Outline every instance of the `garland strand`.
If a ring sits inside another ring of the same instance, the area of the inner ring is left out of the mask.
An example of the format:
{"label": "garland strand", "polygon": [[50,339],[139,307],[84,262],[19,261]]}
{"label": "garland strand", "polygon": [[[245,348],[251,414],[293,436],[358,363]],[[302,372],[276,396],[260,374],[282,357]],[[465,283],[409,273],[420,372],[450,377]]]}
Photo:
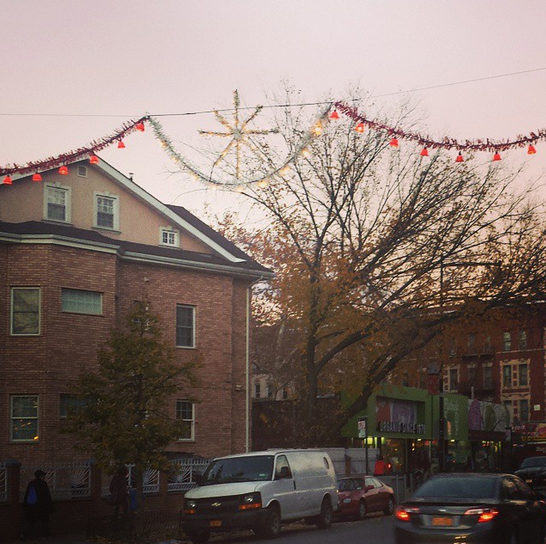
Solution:
{"label": "garland strand", "polygon": [[498,153],[498,152],[534,144],[540,140],[546,140],[546,129],[541,129],[536,132],[532,132],[528,135],[519,135],[513,140],[503,140],[497,141],[488,139],[484,140],[480,139],[459,141],[456,139],[446,137],[439,141],[423,135],[387,125],[378,121],[369,119],[362,115],[355,109],[339,101],[334,103],[335,108],[358,123],[362,124],[373,130],[386,132],[389,136],[406,140],[417,142],[425,148],[453,150],[472,152],[477,151]]}
{"label": "garland strand", "polygon": [[144,123],[150,119],[148,114],[134,121],[130,121],[124,124],[121,128],[111,135],[93,141],[88,145],[66,153],[56,156],[37,161],[29,162],[24,165],[14,164],[0,167],[0,176],[10,176],[15,174],[22,175],[55,168],[91,156],[116,142],[120,143],[125,136],[135,131],[144,131]]}

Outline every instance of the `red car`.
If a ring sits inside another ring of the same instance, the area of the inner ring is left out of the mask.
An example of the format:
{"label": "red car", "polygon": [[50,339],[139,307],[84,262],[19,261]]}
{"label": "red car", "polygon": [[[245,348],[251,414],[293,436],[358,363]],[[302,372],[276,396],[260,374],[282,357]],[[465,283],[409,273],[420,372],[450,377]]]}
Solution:
{"label": "red car", "polygon": [[370,476],[352,476],[339,479],[336,484],[339,501],[339,510],[337,513],[339,516],[352,517],[359,519],[364,519],[369,512],[383,512],[387,515],[392,515],[395,507],[395,499],[393,489],[383,483],[377,478]]}

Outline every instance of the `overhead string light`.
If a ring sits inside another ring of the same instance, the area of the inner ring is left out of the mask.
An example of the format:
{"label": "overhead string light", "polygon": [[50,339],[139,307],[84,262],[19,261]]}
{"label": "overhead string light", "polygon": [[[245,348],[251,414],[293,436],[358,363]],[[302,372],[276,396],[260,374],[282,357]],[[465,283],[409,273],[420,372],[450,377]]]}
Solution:
{"label": "overhead string light", "polygon": [[500,153],[512,149],[528,146],[527,152],[530,156],[536,153],[535,144],[539,141],[546,140],[546,128],[524,135],[519,135],[513,140],[501,140],[481,139],[460,141],[453,138],[446,137],[440,140],[435,140],[430,137],[396,127],[390,126],[377,120],[369,119],[361,114],[354,108],[338,101],[333,104],[334,111],[343,113],[355,122],[355,131],[360,132],[360,126],[374,130],[384,132],[390,137],[389,145],[394,148],[398,148],[400,139],[416,142],[422,147],[420,156],[428,156],[429,150],[434,149],[456,150],[460,153],[455,160],[459,162],[465,162],[461,152],[493,152],[493,161],[501,160]]}
{"label": "overhead string light", "polygon": [[[155,117],[150,117],[148,121],[161,145],[171,160],[195,179],[209,186],[221,187],[241,192],[242,187],[255,185],[262,189],[269,187],[272,180],[279,177],[283,178],[289,173],[289,165],[294,162],[300,157],[307,157],[309,153],[309,144],[313,139],[322,135],[328,122],[332,119],[330,111],[332,104],[328,104],[308,130],[303,136],[293,152],[286,157],[283,162],[265,172],[261,172],[259,176],[240,178],[236,176],[221,177],[205,173],[175,149],[171,139],[166,135],[160,122]],[[217,161],[224,158],[221,153]],[[234,128],[223,122],[226,127]],[[215,132],[208,135],[216,135]]]}

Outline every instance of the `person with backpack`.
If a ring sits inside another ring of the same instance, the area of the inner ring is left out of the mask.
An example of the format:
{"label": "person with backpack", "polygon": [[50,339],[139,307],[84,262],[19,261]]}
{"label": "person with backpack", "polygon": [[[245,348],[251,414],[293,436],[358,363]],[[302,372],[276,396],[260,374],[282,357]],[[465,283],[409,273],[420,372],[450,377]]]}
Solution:
{"label": "person with backpack", "polygon": [[49,520],[50,516],[55,510],[48,484],[44,479],[46,473],[40,469],[35,472],[35,479],[28,483],[25,493],[23,502],[24,518],[24,525],[23,532],[21,536],[22,541],[32,535],[34,536],[47,538],[49,535]]}

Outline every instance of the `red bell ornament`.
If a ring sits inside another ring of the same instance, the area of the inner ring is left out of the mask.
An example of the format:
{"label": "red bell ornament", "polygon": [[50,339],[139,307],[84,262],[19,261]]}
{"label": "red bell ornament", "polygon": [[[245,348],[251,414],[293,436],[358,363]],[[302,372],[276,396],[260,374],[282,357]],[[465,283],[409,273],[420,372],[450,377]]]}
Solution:
{"label": "red bell ornament", "polygon": [[99,161],[99,157],[95,155],[91,155],[89,159],[90,164],[98,164],[100,160]]}
{"label": "red bell ornament", "polygon": [[32,181],[35,182],[40,182],[42,181],[42,177],[40,173],[34,173],[32,177]]}
{"label": "red bell ornament", "polygon": [[119,140],[118,145],[118,149],[122,149],[126,147],[123,141],[124,140]]}
{"label": "red bell ornament", "polygon": [[360,134],[364,133],[365,127],[363,123],[358,123],[355,127],[355,131],[359,133]]}
{"label": "red bell ornament", "polygon": [[500,161],[501,159],[500,152],[499,154],[498,152],[494,154],[492,161]]}
{"label": "red bell ornament", "polygon": [[8,175],[6,175],[3,181],[3,184],[10,185],[12,185],[12,178]]}
{"label": "red bell ornament", "polygon": [[136,124],[135,127],[137,131],[144,132],[145,130],[145,126],[143,122],[140,122]]}
{"label": "red bell ornament", "polygon": [[460,151],[456,158],[455,162],[459,163],[464,162],[464,159],[461,152]]}
{"label": "red bell ornament", "polygon": [[58,173],[62,175],[67,175],[68,173],[68,168],[64,165],[59,168]]}
{"label": "red bell ornament", "polygon": [[333,110],[329,117],[333,120],[337,120],[339,119],[339,115],[337,111],[335,110]]}
{"label": "red bell ornament", "polygon": [[400,147],[399,146],[399,143],[397,138],[392,138],[389,143],[390,146],[396,148]]}
{"label": "red bell ornament", "polygon": [[528,147],[527,154],[531,155],[536,154],[536,150],[533,144],[530,144]]}
{"label": "red bell ornament", "polygon": [[421,150],[420,155],[422,157],[427,157],[429,156],[428,149],[425,147]]}

